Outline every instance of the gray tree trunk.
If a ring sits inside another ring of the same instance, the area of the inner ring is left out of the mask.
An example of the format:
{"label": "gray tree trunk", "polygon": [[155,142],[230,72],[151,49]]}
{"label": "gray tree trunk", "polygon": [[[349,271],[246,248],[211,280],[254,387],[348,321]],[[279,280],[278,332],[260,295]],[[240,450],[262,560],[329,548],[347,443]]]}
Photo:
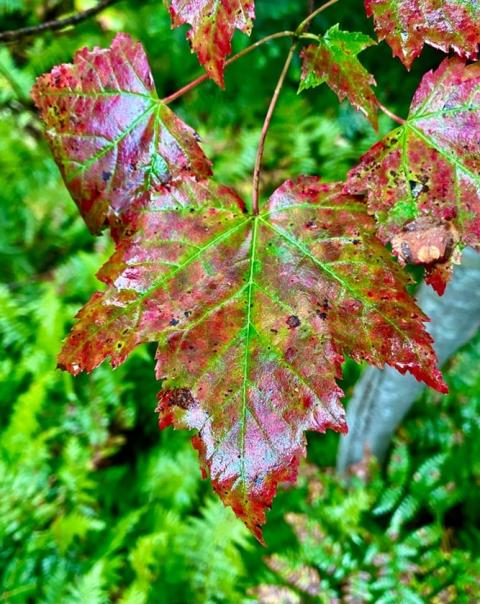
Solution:
{"label": "gray tree trunk", "polygon": [[[356,386],[347,410],[348,434],[341,438],[337,462],[337,471],[344,474],[348,467],[362,459],[366,451],[373,453],[379,460],[383,459],[396,429],[425,386],[410,375],[402,375],[390,367],[382,370],[370,367],[362,375]],[[442,364],[476,333],[480,326],[480,254],[468,248],[464,253],[461,265],[455,268],[454,275],[443,296],[439,297],[431,288],[423,284],[417,295],[418,304],[432,321],[426,326],[435,341],[435,349]]]}

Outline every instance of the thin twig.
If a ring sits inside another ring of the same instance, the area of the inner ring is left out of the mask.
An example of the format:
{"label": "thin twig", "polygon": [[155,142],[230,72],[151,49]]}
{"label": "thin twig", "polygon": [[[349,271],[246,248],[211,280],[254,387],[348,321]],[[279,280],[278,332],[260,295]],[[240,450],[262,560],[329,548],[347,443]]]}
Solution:
{"label": "thin twig", "polygon": [[377,105],[381,110],[383,112],[393,120],[401,125],[404,125],[407,121],[392,112],[386,107],[377,99]]}
{"label": "thin twig", "polygon": [[305,18],[300,24],[297,28],[296,33],[299,34],[303,33],[312,20],[318,15],[325,10],[337,2],[339,0],[330,0],[324,4],[317,9]]}
{"label": "thin twig", "polygon": [[[307,4],[308,5],[307,14],[307,15],[313,13],[315,9],[315,0],[308,0]],[[308,31],[309,27],[310,24],[307,24],[307,25],[304,30],[304,31]]]}
{"label": "thin twig", "polygon": [[[264,37],[236,54],[226,61],[225,66],[226,67],[233,63],[237,60],[245,56],[257,48],[270,40],[288,37],[294,37],[296,32],[290,31],[283,31]],[[200,84],[209,79],[209,75],[206,73],[200,76],[174,93],[162,99],[163,104],[168,104],[174,101]]]}
{"label": "thin twig", "polygon": [[261,167],[266,138],[274,111],[287,74],[289,68],[296,49],[297,43],[293,42],[279,78],[266,115],[262,129],[257,150],[256,158],[253,176],[252,210],[254,215],[258,215],[259,211],[259,195],[260,183]]}
{"label": "thin twig", "polygon": [[4,32],[0,32],[0,42],[8,42],[15,41],[24,37],[30,36],[50,31],[57,31],[69,26],[74,26],[94,16],[119,0],[100,0],[97,6],[91,8],[62,19],[48,21],[36,25],[13,30],[9,30]]}

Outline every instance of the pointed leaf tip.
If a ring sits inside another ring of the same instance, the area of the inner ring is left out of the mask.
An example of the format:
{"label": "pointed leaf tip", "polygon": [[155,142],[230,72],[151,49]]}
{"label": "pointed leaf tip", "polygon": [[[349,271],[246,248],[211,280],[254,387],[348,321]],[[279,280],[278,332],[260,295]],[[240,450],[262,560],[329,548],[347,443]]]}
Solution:
{"label": "pointed leaf tip", "polygon": [[188,23],[191,27],[188,36],[192,49],[198,56],[200,62],[204,67],[209,75],[219,86],[224,87],[224,69],[227,56],[231,53],[233,36],[236,28],[249,36],[255,14],[253,0],[223,0],[217,3],[210,0],[170,0],[170,12],[172,19],[172,26],[177,27]]}

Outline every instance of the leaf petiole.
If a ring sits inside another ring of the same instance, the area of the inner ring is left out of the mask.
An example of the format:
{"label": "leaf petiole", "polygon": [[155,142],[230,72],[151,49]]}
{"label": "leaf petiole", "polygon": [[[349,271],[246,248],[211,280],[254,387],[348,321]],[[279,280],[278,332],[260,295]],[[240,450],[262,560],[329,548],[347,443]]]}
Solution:
{"label": "leaf petiole", "polygon": [[299,37],[305,30],[313,19],[322,12],[337,2],[339,0],[330,0],[311,13],[303,20],[297,28],[295,33]]}
{"label": "leaf petiole", "polygon": [[266,138],[273,114],[289,68],[297,46],[297,42],[293,42],[283,68],[275,88],[263,125],[257,150],[256,158],[253,176],[252,210],[254,215],[257,216],[259,212],[259,194],[260,184],[261,164],[263,156]]}
{"label": "leaf petiole", "polygon": [[380,110],[388,116],[394,121],[401,125],[404,125],[407,121],[398,116],[391,111],[386,107],[377,99],[377,105]]}
{"label": "leaf petiole", "polygon": [[[296,32],[290,31],[283,31],[272,34],[261,39],[234,55],[226,61],[225,66],[228,66],[251,52],[260,46],[274,39],[278,39],[288,37],[294,37]],[[191,82],[170,95],[162,99],[162,104],[169,104],[182,96],[197,86],[210,78],[209,73],[205,73],[200,76]]]}

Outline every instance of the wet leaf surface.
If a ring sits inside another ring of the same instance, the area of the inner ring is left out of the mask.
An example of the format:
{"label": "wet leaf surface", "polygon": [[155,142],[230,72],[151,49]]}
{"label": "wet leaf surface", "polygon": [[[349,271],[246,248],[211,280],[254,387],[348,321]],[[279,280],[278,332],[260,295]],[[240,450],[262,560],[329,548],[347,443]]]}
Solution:
{"label": "wet leaf surface", "polygon": [[31,93],[47,128],[46,133],[52,150],[66,184],[90,229],[95,233],[103,228],[109,216],[121,213],[135,195],[158,184],[174,181],[188,175],[203,178],[211,173],[210,163],[198,145],[198,136],[158,99],[147,58],[141,45],[125,34],[118,34],[109,49],[79,50],[72,63],[54,67],[51,72],[39,77]]}
{"label": "wet leaf surface", "polygon": [[107,289],[96,293],[81,311],[60,355],[59,364],[73,374],[94,369],[108,357],[113,367],[122,363],[136,346],[146,341],[158,341],[156,374],[162,383],[158,406],[161,427],[169,426],[195,430],[194,445],[199,452],[202,466],[218,493],[260,540],[266,509],[271,505],[278,482],[295,481],[299,461],[305,454],[305,431],[346,430],[344,410],[340,403],[342,392],[336,383],[345,355],[380,366],[387,363],[444,392],[445,387],[423,322],[427,320],[404,289],[408,278],[373,233],[376,227],[363,202],[341,193],[342,185],[327,185],[312,177],[284,183],[272,196],[258,217],[247,213],[244,204],[232,190],[210,182],[185,179],[180,183],[162,185],[135,200],[122,214],[123,232],[118,233],[115,253],[98,274]]}
{"label": "wet leaf surface", "polygon": [[379,223],[379,235],[383,242],[391,241],[400,260],[426,265],[429,272],[428,279],[438,292],[442,293],[451,270],[447,260],[455,251],[455,243],[472,246],[478,249],[480,242],[480,64],[466,65],[460,58],[445,59],[436,71],[431,71],[424,76],[414,97],[407,121],[370,149],[362,158],[358,166],[350,172],[345,190],[354,194],[366,194],[369,208]]}

